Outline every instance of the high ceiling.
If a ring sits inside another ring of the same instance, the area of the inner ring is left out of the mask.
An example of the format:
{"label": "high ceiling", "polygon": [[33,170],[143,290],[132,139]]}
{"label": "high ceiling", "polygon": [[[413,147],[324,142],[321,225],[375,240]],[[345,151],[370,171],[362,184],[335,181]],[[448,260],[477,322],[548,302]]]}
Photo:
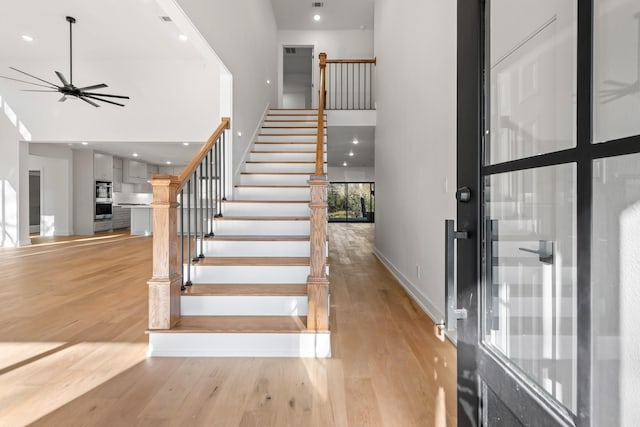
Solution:
{"label": "high ceiling", "polygon": [[[53,71],[59,71],[69,78],[69,25],[64,18],[69,15],[78,19],[73,28],[74,83],[78,86],[106,83],[109,87],[101,92],[131,96],[124,108],[107,105],[96,108],[72,98],[63,103],[57,102],[60,97],[57,93],[22,92],[23,89],[44,89],[0,78],[0,95],[31,133],[34,142],[78,143],[85,140],[108,149],[111,142],[120,147],[128,143],[132,148],[124,152],[142,151],[152,141],[162,142],[143,160],[161,164],[168,160],[179,164],[188,162],[191,155],[184,150],[183,142],[202,143],[216,126],[211,117],[218,111],[218,105],[212,105],[212,94],[217,93],[217,82],[209,76],[219,76],[220,64],[205,56],[191,32],[186,42],[177,37],[186,30],[179,29],[176,22],[164,22],[160,17],[167,14],[155,0],[119,0],[99,1],[77,0],[0,0],[3,20],[0,29],[0,75],[30,81],[35,81],[8,68],[15,67],[48,81],[60,84]],[[175,144],[177,150],[167,150],[168,144]],[[34,39],[29,42],[22,39],[23,34]],[[170,157],[184,152],[185,157]],[[145,147],[135,148],[140,142]]]}
{"label": "high ceiling", "polygon": [[[175,164],[185,164],[215,126],[211,118],[218,110],[218,105],[211,105],[218,84],[210,78],[220,73],[220,65],[212,54],[207,54],[208,46],[194,28],[178,21],[165,22],[159,17],[172,14],[164,9],[170,0],[54,0],[0,0],[2,22],[0,26],[0,75],[27,80],[31,79],[10,69],[10,65],[49,81],[58,83],[54,70],[69,76],[69,25],[64,18],[69,14],[78,20],[73,28],[74,84],[79,85],[106,83],[110,87],[103,92],[132,96],[124,108],[106,105],[98,109],[71,98],[66,103],[59,103],[60,94],[25,92],[21,89],[39,88],[0,78],[0,96],[13,110],[31,134],[34,142],[69,144],[81,148],[81,141],[89,141],[88,147],[126,157],[137,151],[143,160],[160,165],[170,160]],[[320,30],[373,28],[373,0],[324,0],[322,8],[312,9],[310,0],[271,0],[279,29]],[[352,134],[364,129],[335,129],[335,155],[331,155],[330,162],[341,165],[343,152],[348,152]],[[373,167],[373,132],[366,132],[371,135],[371,153],[364,154],[367,143],[360,145],[361,154],[350,159],[353,166],[369,158]],[[313,13],[321,14],[321,22],[313,22]],[[179,34],[188,34],[188,41],[180,41]],[[32,37],[31,43],[22,39],[23,34]]]}
{"label": "high ceiling", "polygon": [[[373,29],[374,23],[374,0],[271,0],[279,30],[326,30]],[[321,15],[321,19],[317,22],[312,19],[315,14]],[[322,7],[313,7],[312,3],[322,3]]]}

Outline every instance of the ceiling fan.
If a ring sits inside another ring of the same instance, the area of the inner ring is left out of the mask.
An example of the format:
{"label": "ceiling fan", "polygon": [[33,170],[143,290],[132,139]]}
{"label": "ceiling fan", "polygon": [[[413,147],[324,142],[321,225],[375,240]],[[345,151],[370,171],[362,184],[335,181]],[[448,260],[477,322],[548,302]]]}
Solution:
{"label": "ceiling fan", "polygon": [[109,87],[105,83],[82,87],[76,87],[73,83],[73,73],[72,26],[76,21],[75,17],[67,16],[65,21],[69,22],[70,46],[70,78],[68,81],[60,71],[54,71],[62,83],[62,87],[13,67],[9,68],[46,84],[37,83],[18,79],[4,76],[0,76],[2,78],[47,88],[47,90],[41,89],[26,89],[23,91],[38,92],[58,92],[63,95],[58,102],[64,102],[69,96],[77,98],[95,107],[101,106],[94,101],[98,101],[124,107],[124,104],[102,98],[131,99],[127,96],[117,95],[93,92],[93,90]]}

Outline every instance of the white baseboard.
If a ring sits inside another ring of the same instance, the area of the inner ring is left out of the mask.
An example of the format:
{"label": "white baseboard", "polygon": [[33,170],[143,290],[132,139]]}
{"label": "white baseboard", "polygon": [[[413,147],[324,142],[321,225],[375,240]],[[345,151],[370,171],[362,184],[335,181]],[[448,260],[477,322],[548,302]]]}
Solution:
{"label": "white baseboard", "polygon": [[264,111],[261,119],[257,125],[251,137],[250,142],[247,146],[237,167],[234,172],[233,181],[234,183],[239,182],[239,178],[240,174],[242,168],[249,156],[250,152],[253,148],[256,140],[262,128],[264,121],[266,118],[271,107],[270,104],[267,104]]}
{"label": "white baseboard", "polygon": [[373,252],[379,260],[380,260],[412,298],[433,321],[437,324],[443,322],[444,318],[444,313],[439,309],[436,306],[432,301],[421,293],[409,279],[404,276],[376,247]]}

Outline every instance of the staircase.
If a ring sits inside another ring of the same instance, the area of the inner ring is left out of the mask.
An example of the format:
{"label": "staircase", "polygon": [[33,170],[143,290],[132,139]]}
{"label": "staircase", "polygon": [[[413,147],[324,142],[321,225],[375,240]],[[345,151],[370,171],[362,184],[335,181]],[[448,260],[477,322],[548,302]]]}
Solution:
{"label": "staircase", "polygon": [[[205,257],[188,266],[192,284],[180,296],[180,319],[172,329],[150,331],[149,356],[288,357],[331,357],[330,332],[307,330],[307,281],[310,273],[310,186],[308,182],[315,169],[318,114],[316,110],[270,110],[233,189],[233,197],[222,202],[222,216],[213,218],[213,236],[195,242],[198,254],[201,248]],[[324,158],[326,164],[326,135]]]}

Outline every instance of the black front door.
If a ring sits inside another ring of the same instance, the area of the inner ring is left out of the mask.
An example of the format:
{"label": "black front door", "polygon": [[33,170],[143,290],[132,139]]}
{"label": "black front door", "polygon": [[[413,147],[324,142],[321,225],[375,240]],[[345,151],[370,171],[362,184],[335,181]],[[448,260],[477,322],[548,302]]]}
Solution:
{"label": "black front door", "polygon": [[458,231],[466,231],[468,239],[457,241],[458,308],[465,309],[467,317],[458,321],[458,425],[565,425],[598,426],[636,425],[640,413],[637,397],[640,390],[640,335],[638,331],[640,295],[640,91],[640,0],[458,0],[458,187],[469,187],[472,199],[458,202]]}

